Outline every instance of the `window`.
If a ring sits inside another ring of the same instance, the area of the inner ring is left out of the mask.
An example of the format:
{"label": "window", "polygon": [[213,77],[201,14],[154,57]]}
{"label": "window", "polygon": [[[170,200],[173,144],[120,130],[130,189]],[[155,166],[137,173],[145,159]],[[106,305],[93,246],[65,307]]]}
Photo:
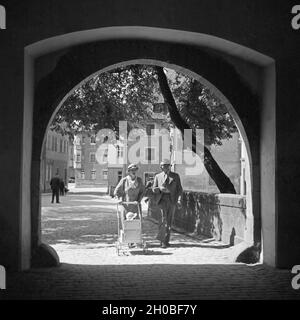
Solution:
{"label": "window", "polygon": [[117,156],[118,158],[122,158],[123,156],[123,148],[118,145],[116,146],[117,150]]}
{"label": "window", "polygon": [[146,128],[146,132],[148,136],[155,134],[153,133],[155,132],[151,131],[155,129],[155,124],[147,124]]}
{"label": "window", "polygon": [[242,180],[244,190],[243,191],[243,195],[246,195],[247,193],[247,187],[246,180],[245,176],[246,178],[246,172],[244,167],[243,170],[243,174],[242,178],[243,176],[243,182]]}
{"label": "window", "polygon": [[51,179],[51,172],[52,174],[51,170],[52,172],[51,168],[51,164],[48,164],[47,167],[47,181],[50,181]]}
{"label": "window", "polygon": [[155,158],[155,148],[146,148],[145,151],[146,151],[145,156],[145,160],[150,161],[154,160]]}
{"label": "window", "polygon": [[51,148],[51,136],[49,135],[47,135],[47,149],[50,150]]}
{"label": "window", "polygon": [[94,180],[96,179],[96,170],[94,169],[92,170],[91,171],[91,179]]}
{"label": "window", "polygon": [[103,156],[104,163],[105,162],[107,162],[108,156],[108,149],[105,149]]}
{"label": "window", "polygon": [[47,169],[46,175],[47,173],[47,179],[45,180],[50,181],[52,177],[52,164],[48,163],[46,166],[46,171]]}
{"label": "window", "polygon": [[83,169],[81,171],[81,179],[85,179],[85,173]]}
{"label": "window", "polygon": [[85,144],[85,136],[82,136],[82,144]]}
{"label": "window", "polygon": [[51,150],[54,151],[55,151],[55,138],[56,137],[52,136],[52,143]]}
{"label": "window", "polygon": [[108,179],[108,170],[103,170],[102,173],[103,179],[106,180]]}
{"label": "window", "polygon": [[49,178],[49,164],[46,164],[46,181],[47,181],[51,180]]}
{"label": "window", "polygon": [[96,142],[96,137],[95,136],[91,136],[91,144],[95,144]]}
{"label": "window", "polygon": [[118,171],[118,183],[122,178],[122,171]]}
{"label": "window", "polygon": [[163,113],[163,114],[167,113],[167,105],[163,103],[157,103],[153,105],[153,113]]}
{"label": "window", "polygon": [[81,162],[81,153],[77,152],[79,153],[76,153],[76,162]]}
{"label": "window", "polygon": [[91,163],[95,163],[96,162],[95,153],[90,153],[90,161]]}

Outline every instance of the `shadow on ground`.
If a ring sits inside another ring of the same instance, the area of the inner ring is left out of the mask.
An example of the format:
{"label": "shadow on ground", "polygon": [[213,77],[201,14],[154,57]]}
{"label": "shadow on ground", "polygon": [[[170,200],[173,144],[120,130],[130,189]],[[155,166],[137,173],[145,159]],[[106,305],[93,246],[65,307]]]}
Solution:
{"label": "shadow on ground", "polygon": [[262,265],[249,266],[241,264],[227,265],[212,265],[208,264],[200,265],[172,265],[168,264],[158,265],[105,265],[101,266],[85,265],[62,264],[59,268],[39,269],[18,273],[7,273],[7,289],[2,297],[7,300],[12,299],[86,299],[90,300],[137,299],[183,299],[188,300],[195,299],[199,300],[204,299],[300,299],[299,292],[291,288],[291,273],[287,270],[278,270]]}

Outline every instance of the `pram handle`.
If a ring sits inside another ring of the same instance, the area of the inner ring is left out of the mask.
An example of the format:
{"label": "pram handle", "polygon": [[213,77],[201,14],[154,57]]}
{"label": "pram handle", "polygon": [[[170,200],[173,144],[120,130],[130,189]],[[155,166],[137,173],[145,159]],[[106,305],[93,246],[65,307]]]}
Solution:
{"label": "pram handle", "polygon": [[119,204],[123,204],[128,205],[132,204],[135,205],[133,204],[138,205],[141,203],[137,201],[122,201],[120,202],[119,203]]}

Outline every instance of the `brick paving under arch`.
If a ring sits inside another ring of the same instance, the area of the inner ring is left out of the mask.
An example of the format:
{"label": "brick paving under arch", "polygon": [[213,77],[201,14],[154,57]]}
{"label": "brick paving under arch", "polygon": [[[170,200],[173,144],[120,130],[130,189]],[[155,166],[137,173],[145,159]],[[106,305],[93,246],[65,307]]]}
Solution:
{"label": "brick paving under arch", "polygon": [[71,194],[61,199],[61,204],[50,204],[50,195],[43,195],[42,201],[43,205],[42,219],[43,241],[53,246],[59,254],[62,264],[59,268],[35,269],[25,272],[7,274],[7,289],[3,295],[4,299],[116,299],[300,299],[300,291],[293,290],[291,286],[292,273],[288,270],[277,270],[260,264],[252,266],[233,263],[242,246],[227,247],[217,242],[206,239],[201,241],[174,232],[171,240],[173,247],[166,249],[160,248],[155,238],[157,226],[152,221],[145,219],[143,227],[144,235],[149,245],[149,253],[145,256],[140,249],[135,249],[126,255],[117,256],[115,248],[117,225],[115,206],[111,199],[105,194]]}

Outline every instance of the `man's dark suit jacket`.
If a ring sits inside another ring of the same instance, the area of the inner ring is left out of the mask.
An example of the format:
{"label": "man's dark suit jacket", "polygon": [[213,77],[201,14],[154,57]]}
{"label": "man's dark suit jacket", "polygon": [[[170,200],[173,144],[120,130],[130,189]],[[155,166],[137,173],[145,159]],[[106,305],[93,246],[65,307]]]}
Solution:
{"label": "man's dark suit jacket", "polygon": [[56,177],[53,177],[50,182],[51,189],[59,189],[60,187],[60,182],[61,182],[60,178]]}
{"label": "man's dark suit jacket", "polygon": [[[172,204],[176,204],[183,190],[181,184],[180,178],[178,174],[170,171],[168,181],[166,185],[165,183],[165,187],[169,190],[170,194],[170,199]],[[162,172],[155,176],[153,184],[152,189],[154,193],[153,202],[157,205],[161,199],[161,198],[163,194],[161,190],[159,189],[164,185],[165,179],[165,174],[166,173]]]}

